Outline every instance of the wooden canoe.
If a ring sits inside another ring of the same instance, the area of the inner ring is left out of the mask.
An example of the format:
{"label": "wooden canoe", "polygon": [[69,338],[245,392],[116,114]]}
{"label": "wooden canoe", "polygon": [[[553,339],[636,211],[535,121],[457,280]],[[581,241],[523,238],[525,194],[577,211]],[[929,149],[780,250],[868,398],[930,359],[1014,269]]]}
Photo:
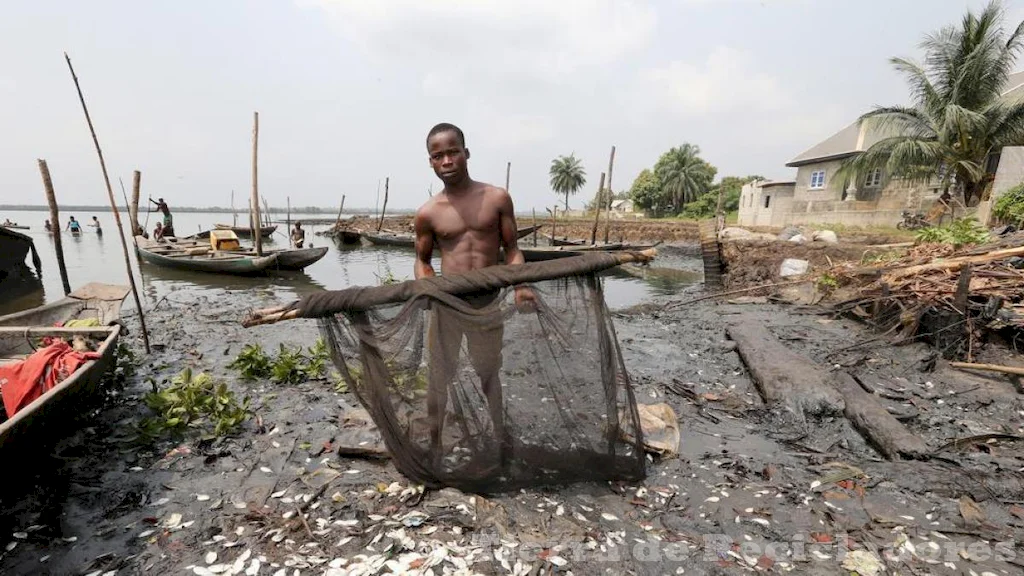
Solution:
{"label": "wooden canoe", "polygon": [[22,230],[29,230],[30,226],[19,225],[15,224],[0,224],[0,227],[9,229]]}
{"label": "wooden canoe", "polygon": [[172,242],[155,242],[137,235],[136,239],[136,249],[141,259],[148,263],[162,267],[203,272],[236,275],[256,275],[276,266],[278,256],[276,254],[266,255],[261,257],[244,253],[235,253],[227,251],[213,251],[209,245],[200,245],[194,241]]}
{"label": "wooden canoe", "polygon": [[323,247],[297,248],[266,251],[266,253],[276,255],[277,259],[275,268],[281,270],[299,271],[323,258],[329,249],[325,246]]}
{"label": "wooden canoe", "polygon": [[[46,335],[63,336],[83,335],[99,343],[96,351],[101,357],[86,363],[56,386],[0,424],[0,451],[6,459],[13,451],[24,449],[38,458],[40,449],[44,442],[66,436],[70,433],[66,424],[82,413],[84,401],[95,395],[105,374],[114,367],[117,344],[122,332],[122,326],[118,324],[122,302],[128,293],[128,287],[91,283],[73,292],[60,301],[0,317],[0,364],[22,360],[33,352],[30,341]],[[86,328],[56,328],[55,323],[66,323],[71,319],[97,319],[101,326]]]}
{"label": "wooden canoe", "polygon": [[[415,235],[407,233],[383,232],[364,232],[360,235],[371,243],[375,245],[415,247]],[[517,238],[521,239],[527,236],[542,227],[541,225],[519,228],[517,232]]]}
{"label": "wooden canoe", "polygon": [[[254,236],[252,227],[243,227],[233,226],[225,224],[215,224],[215,228],[221,230],[230,230],[236,234],[239,238],[248,239],[252,239]],[[277,230],[278,226],[274,225],[260,227],[260,233],[263,238],[269,237]]]}

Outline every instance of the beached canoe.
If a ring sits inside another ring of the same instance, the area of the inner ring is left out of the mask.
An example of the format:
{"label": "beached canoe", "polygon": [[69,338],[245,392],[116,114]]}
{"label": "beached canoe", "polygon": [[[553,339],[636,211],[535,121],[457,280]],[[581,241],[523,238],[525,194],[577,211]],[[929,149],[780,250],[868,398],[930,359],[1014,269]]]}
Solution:
{"label": "beached canoe", "polygon": [[20,230],[29,230],[30,226],[19,225],[15,224],[0,224],[0,227],[9,229]]}
{"label": "beached canoe", "polygon": [[[364,232],[360,235],[371,243],[375,245],[415,247],[415,235],[407,233],[381,232],[373,233],[369,232]],[[527,236],[542,227],[542,225],[519,228],[517,232],[517,238],[521,239]]]}
{"label": "beached canoe", "polygon": [[[236,234],[239,238],[248,239],[254,238],[253,229],[247,226],[243,227],[233,226],[225,224],[215,224],[215,229],[222,230],[230,230]],[[269,226],[262,226],[260,229],[260,233],[263,238],[269,237],[277,230],[278,226],[274,225]]]}
{"label": "beached canoe", "polygon": [[[94,351],[101,356],[81,366],[72,374],[6,420],[6,414],[0,410],[0,451],[6,459],[14,449],[37,452],[45,441],[58,439],[70,434],[66,424],[82,413],[83,401],[96,393],[105,374],[114,367],[117,343],[122,333],[122,326],[118,324],[122,302],[128,293],[128,287],[91,283],[73,292],[62,300],[20,312],[0,317],[0,365],[19,361],[33,353],[33,341],[48,335],[69,338],[79,335],[99,344]],[[53,327],[57,323],[95,319],[100,326],[73,328]]]}
{"label": "beached canoe", "polygon": [[148,263],[162,267],[211,273],[238,275],[256,275],[276,266],[278,256],[274,254],[262,256],[258,256],[227,251],[213,251],[209,245],[201,245],[194,241],[170,242],[156,242],[137,235],[135,239],[137,252],[142,260]]}
{"label": "beached canoe", "polygon": [[[602,251],[613,252],[622,251],[637,252],[652,248],[660,244],[633,244],[612,243],[608,244],[573,246],[526,247],[519,247],[527,262],[548,260],[578,255],[589,252]],[[504,251],[500,259],[504,260]]]}

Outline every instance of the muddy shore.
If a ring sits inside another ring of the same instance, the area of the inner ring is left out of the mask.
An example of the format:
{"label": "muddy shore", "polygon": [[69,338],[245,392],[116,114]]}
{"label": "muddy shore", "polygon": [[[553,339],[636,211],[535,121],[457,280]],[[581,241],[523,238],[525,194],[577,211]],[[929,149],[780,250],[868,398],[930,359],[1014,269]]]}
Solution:
{"label": "muddy shore", "polygon": [[[226,291],[215,298],[176,293],[147,317],[158,350],[142,359],[136,375],[87,414],[50,457],[28,465],[5,484],[0,531],[0,572],[7,574],[332,574],[397,572],[400,566],[432,567],[432,573],[487,574],[737,574],[747,572],[818,574],[857,573],[950,574],[1019,574],[1024,562],[1024,445],[1005,439],[1024,433],[1024,407],[1011,379],[952,370],[922,343],[893,347],[859,324],[791,306],[704,301],[666,312],[663,298],[615,315],[616,329],[639,403],[668,402],[678,415],[682,438],[679,457],[649,461],[647,481],[637,485],[589,484],[541,488],[503,495],[472,496],[449,490],[420,494],[387,461],[341,458],[332,451],[341,411],[358,404],[354,397],[321,380],[290,386],[242,382],[226,366],[246,343],[310,345],[318,335],[313,320],[244,330],[237,321],[251,308],[277,304],[259,293]],[[827,370],[846,370],[875,388],[884,406],[934,451],[956,439],[990,433],[1004,439],[943,449],[940,460],[887,461],[840,415],[801,423],[766,405],[727,335],[727,326],[743,321],[763,324],[790,349]],[[148,412],[139,399],[153,384],[165,382],[187,365],[225,380],[236,393],[251,396],[255,415],[239,436],[212,441],[137,443],[132,426]],[[979,361],[1011,362],[1009,350],[993,345],[982,351]],[[131,316],[125,321],[134,336],[139,324]],[[702,295],[698,289],[675,299]]]}

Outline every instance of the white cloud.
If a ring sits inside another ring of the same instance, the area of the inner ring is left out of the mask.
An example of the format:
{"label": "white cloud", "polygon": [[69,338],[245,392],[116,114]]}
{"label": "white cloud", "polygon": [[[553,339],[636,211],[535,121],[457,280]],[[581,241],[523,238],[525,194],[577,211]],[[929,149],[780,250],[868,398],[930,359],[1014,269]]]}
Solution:
{"label": "white cloud", "polygon": [[451,0],[444,2],[409,0],[370,1],[365,0],[295,0],[301,6],[322,8],[345,37],[373,59],[416,67],[445,76],[472,74],[473,79],[530,78],[557,82],[566,75],[582,68],[609,64],[648,44],[655,26],[655,12],[649,0]]}
{"label": "white cloud", "polygon": [[697,116],[739,109],[770,112],[783,107],[787,99],[785,88],[776,78],[768,74],[756,71],[749,53],[724,46],[719,46],[713,50],[704,63],[698,64],[677,60],[662,66],[641,71],[639,84],[642,98],[653,98],[658,105],[682,117]]}

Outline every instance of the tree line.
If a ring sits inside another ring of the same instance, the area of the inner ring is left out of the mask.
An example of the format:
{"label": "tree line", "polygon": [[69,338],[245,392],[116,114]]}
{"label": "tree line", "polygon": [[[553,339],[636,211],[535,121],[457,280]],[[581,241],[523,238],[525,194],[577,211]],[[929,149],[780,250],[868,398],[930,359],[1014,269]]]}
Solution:
{"label": "tree line", "polygon": [[[606,208],[612,199],[631,199],[636,208],[648,212],[654,217],[677,216],[688,218],[702,218],[714,215],[718,207],[718,197],[722,195],[722,210],[727,213],[738,209],[742,185],[763,178],[755,175],[739,177],[727,175],[716,182],[717,168],[700,157],[700,147],[689,143],[685,143],[662,154],[652,168],[642,170],[629,189],[615,193],[609,189],[602,190],[596,201]],[[586,172],[581,161],[573,154],[553,159],[549,172],[551,189],[563,200],[567,211],[570,195],[575,195],[586,183]],[[587,209],[594,209],[592,202],[587,204]]]}

